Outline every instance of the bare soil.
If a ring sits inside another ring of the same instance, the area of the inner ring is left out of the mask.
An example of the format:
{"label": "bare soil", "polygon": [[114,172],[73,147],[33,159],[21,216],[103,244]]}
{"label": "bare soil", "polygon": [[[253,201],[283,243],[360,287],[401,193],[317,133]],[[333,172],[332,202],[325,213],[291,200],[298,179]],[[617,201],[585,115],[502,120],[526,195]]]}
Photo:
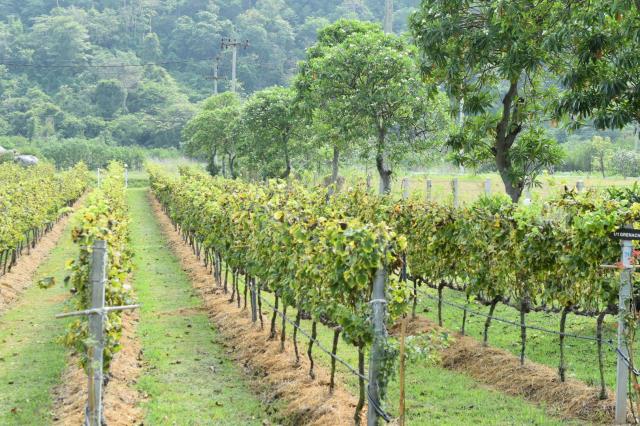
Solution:
{"label": "bare soil", "polygon": [[[122,321],[123,327],[121,340],[122,350],[116,353],[111,363],[108,382],[104,390],[104,418],[109,426],[121,426],[142,425],[143,412],[139,405],[143,398],[136,388],[136,384],[142,370],[141,361],[141,349],[140,344],[136,337],[136,327],[139,321],[137,312],[127,311],[123,314]],[[84,417],[84,410],[86,405],[88,380],[85,371],[80,365],[77,356],[71,356],[61,379],[61,383],[54,391],[55,399],[54,426],[76,426],[82,424]]]}

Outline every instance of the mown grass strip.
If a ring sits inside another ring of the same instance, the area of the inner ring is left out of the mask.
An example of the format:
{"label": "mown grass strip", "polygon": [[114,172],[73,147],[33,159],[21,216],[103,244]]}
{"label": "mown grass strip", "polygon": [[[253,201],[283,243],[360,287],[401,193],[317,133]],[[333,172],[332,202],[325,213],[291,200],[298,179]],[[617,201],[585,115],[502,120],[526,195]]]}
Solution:
{"label": "mown grass strip", "polygon": [[139,387],[147,399],[144,405],[146,412],[145,424],[216,425],[259,425],[271,416],[266,412],[272,408],[264,406],[239,367],[230,360],[229,350],[218,343],[219,335],[211,325],[199,299],[194,293],[188,276],[181,268],[179,262],[170,251],[151,210],[146,197],[146,190],[136,188],[128,191],[132,228],[131,242],[135,253],[134,264],[133,285],[139,302],[143,304],[138,331],[142,344],[144,365]]}
{"label": "mown grass strip", "polygon": [[[0,425],[43,425],[51,423],[51,412],[54,404],[52,390],[59,381],[67,360],[66,351],[55,339],[64,333],[67,321],[54,319],[54,315],[63,311],[68,290],[62,283],[66,274],[65,269],[65,261],[75,255],[77,250],[70,239],[70,227],[74,223],[71,219],[57,245],[36,272],[33,284],[25,292],[20,300],[0,318]],[[42,289],[35,285],[39,277],[53,276],[58,284],[51,289]]]}

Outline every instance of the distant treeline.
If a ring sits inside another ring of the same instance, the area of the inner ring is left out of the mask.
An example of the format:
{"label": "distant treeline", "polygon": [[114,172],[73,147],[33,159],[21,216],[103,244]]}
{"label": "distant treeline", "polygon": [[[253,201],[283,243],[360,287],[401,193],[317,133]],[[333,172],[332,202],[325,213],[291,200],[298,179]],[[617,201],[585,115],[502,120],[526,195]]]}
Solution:
{"label": "distant treeline", "polygon": [[175,158],[181,155],[176,149],[164,149],[158,148],[150,149],[138,147],[126,147],[110,145],[100,140],[73,139],[59,140],[47,142],[30,142],[25,139],[17,137],[0,138],[0,145],[6,149],[14,149],[23,154],[31,154],[51,161],[59,168],[69,168],[82,161],[91,169],[104,168],[112,161],[118,161],[127,165],[132,169],[141,169],[146,158]]}

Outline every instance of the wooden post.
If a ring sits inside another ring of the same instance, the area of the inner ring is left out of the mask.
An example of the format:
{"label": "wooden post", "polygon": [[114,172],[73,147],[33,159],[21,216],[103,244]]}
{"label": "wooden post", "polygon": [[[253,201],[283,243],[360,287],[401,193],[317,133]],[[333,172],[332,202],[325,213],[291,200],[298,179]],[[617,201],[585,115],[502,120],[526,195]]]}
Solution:
{"label": "wooden post", "polygon": [[618,335],[617,375],[616,380],[616,393],[615,424],[621,425],[627,423],[627,392],[629,376],[629,367],[624,359],[629,357],[624,335],[625,331],[625,317],[629,312],[629,302],[631,295],[631,276],[632,270],[631,262],[633,247],[631,240],[621,240],[622,250],[621,258],[623,269],[621,273],[621,278],[619,294]]}
{"label": "wooden post", "polygon": [[458,208],[459,206],[459,180],[458,178],[454,178],[452,182],[453,196],[453,204],[454,208]]}
{"label": "wooden post", "polygon": [[427,179],[426,184],[426,200],[427,202],[431,202],[432,200],[432,189],[433,183],[431,179]]}
{"label": "wooden post", "polygon": [[106,241],[98,240],[93,244],[93,249],[90,274],[91,296],[91,308],[101,311],[89,315],[89,330],[90,342],[88,350],[89,368],[88,375],[88,404],[86,416],[86,423],[90,426],[102,426],[102,397],[103,375],[104,327],[105,288],[107,260],[107,246]]}
{"label": "wooden post", "polygon": [[373,284],[371,305],[372,309],[373,341],[370,354],[369,373],[369,381],[368,390],[370,402],[368,406],[367,421],[367,426],[377,426],[378,414],[373,405],[381,406],[379,377],[385,350],[387,334],[385,329],[386,303],[385,289],[387,276],[385,268],[379,268],[376,273]]}

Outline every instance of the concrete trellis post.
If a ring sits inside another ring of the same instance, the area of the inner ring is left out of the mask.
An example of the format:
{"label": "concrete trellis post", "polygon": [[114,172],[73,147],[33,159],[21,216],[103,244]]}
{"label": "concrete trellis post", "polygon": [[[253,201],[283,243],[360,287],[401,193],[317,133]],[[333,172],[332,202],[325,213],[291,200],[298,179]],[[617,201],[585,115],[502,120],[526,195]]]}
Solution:
{"label": "concrete trellis post", "polygon": [[381,403],[380,398],[380,387],[379,380],[381,365],[384,355],[387,335],[385,327],[386,305],[387,304],[385,290],[387,276],[385,268],[379,268],[376,273],[373,284],[371,306],[372,312],[373,338],[373,342],[370,355],[368,395],[369,393],[369,405],[367,417],[367,426],[377,426],[378,413],[374,406],[380,407]]}
{"label": "concrete trellis post", "polygon": [[432,191],[433,183],[431,179],[427,179],[426,182],[426,201],[428,202],[432,201]]}
{"label": "concrete trellis post", "polygon": [[402,183],[402,196],[403,200],[407,200],[409,197],[409,182],[408,178],[403,178]]}
{"label": "concrete trellis post", "polygon": [[128,188],[128,165],[126,164],[124,165],[125,171],[125,188]]}
{"label": "concrete trellis post", "polygon": [[628,358],[628,351],[625,339],[625,317],[629,311],[629,302],[631,295],[631,280],[632,268],[631,261],[633,248],[631,240],[622,240],[621,244],[622,248],[621,258],[623,269],[621,273],[621,278],[619,294],[618,342],[617,370],[616,383],[616,399],[615,424],[627,424],[627,391],[629,376],[629,368],[624,358]]}
{"label": "concrete trellis post", "polygon": [[[104,331],[103,326],[105,313],[101,312],[89,315],[89,332],[90,338],[94,345],[89,347],[88,353],[88,357],[90,364],[89,368],[88,399],[88,404],[86,416],[88,425],[101,425],[102,413],[103,360],[104,344]],[[91,309],[104,309],[105,299],[105,290],[107,259],[107,248],[106,241],[96,241],[93,248],[90,276],[91,294]]]}
{"label": "concrete trellis post", "polygon": [[486,196],[490,196],[491,194],[491,181],[490,179],[486,179],[484,185],[484,193]]}
{"label": "concrete trellis post", "polygon": [[93,247],[89,282],[91,287],[91,308],[87,310],[67,313],[56,315],[56,318],[62,318],[78,316],[89,316],[89,344],[87,356],[89,361],[88,368],[88,401],[85,414],[84,426],[101,426],[103,414],[102,408],[103,376],[104,332],[104,319],[109,312],[139,308],[139,305],[133,305],[114,307],[105,307],[105,285],[107,281],[107,242],[102,240],[96,240]]}
{"label": "concrete trellis post", "polygon": [[366,179],[366,186],[367,192],[370,192],[372,188],[372,176],[369,174],[367,174]]}
{"label": "concrete trellis post", "polygon": [[453,204],[454,208],[458,208],[459,206],[459,180],[458,178],[454,178],[452,182],[453,198]]}
{"label": "concrete trellis post", "polygon": [[580,180],[576,182],[576,190],[579,192],[583,192],[585,188],[585,184],[584,181]]}
{"label": "concrete trellis post", "polygon": [[[629,354],[625,335],[625,331],[627,316],[630,311],[630,305],[632,286],[632,275],[634,268],[631,262],[633,255],[633,240],[640,240],[640,230],[633,229],[632,225],[626,225],[613,232],[610,236],[612,239],[619,240],[621,245],[621,259],[622,269],[620,275],[620,280],[618,315],[617,360],[615,424],[627,424],[627,398],[629,375],[631,367],[629,363]],[[611,267],[615,268],[618,266],[601,265],[606,268]]]}

